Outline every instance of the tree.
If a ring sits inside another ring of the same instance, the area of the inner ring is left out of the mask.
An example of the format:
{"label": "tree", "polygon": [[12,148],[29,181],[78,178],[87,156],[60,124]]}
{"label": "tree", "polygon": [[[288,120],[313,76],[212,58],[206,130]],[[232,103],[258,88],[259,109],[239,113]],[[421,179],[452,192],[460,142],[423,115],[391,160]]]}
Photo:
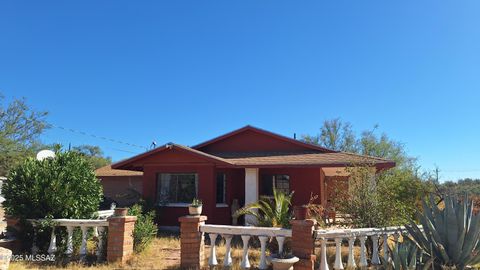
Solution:
{"label": "tree", "polygon": [[480,195],[480,179],[476,179],[467,178],[463,179],[459,179],[457,182],[447,181],[443,182],[439,187],[441,192],[445,194],[461,194],[466,193],[474,195]]}
{"label": "tree", "polygon": [[47,112],[32,110],[26,103],[25,99],[16,99],[6,105],[4,96],[0,94],[0,175],[6,175],[9,170],[19,162],[28,156],[32,156],[40,149],[42,145],[39,140],[39,137],[45,129],[49,127],[46,121]]}
{"label": "tree", "polygon": [[326,120],[320,129],[320,133],[316,135],[302,135],[302,140],[306,142],[316,144],[333,150],[349,152],[383,158],[389,159],[394,161],[397,163],[397,167],[405,165],[414,169],[415,165],[416,159],[408,156],[402,143],[396,141],[391,139],[384,133],[377,135],[376,132],[379,125],[375,125],[372,129],[361,132],[360,136],[357,136],[353,130],[353,126],[348,122],[344,122],[339,118]]}
{"label": "tree", "polygon": [[351,124],[347,122],[343,122],[338,118],[334,119],[325,121],[321,129],[320,130],[320,134],[312,136],[308,135],[303,135],[303,140],[308,143],[317,144],[336,151],[357,152],[356,138],[352,130]]}
{"label": "tree", "polygon": [[422,196],[421,189],[422,182],[417,179],[410,179],[411,175],[399,170],[377,172],[369,166],[362,165],[349,168],[347,170],[349,174],[349,184],[347,189],[338,187],[333,198],[333,202],[338,212],[344,213],[349,215],[351,223],[356,227],[378,227],[391,226],[403,224],[412,218],[417,208],[417,202],[421,200]]}
{"label": "tree", "polygon": [[74,147],[73,147],[72,151],[75,151],[87,158],[87,159],[92,165],[95,169],[108,165],[112,163],[111,158],[112,157],[105,157],[103,152],[99,146],[87,145],[82,145]]}
{"label": "tree", "polygon": [[385,133],[378,135],[376,125],[373,129],[361,132],[359,136],[354,132],[350,123],[342,122],[339,118],[325,121],[320,130],[320,134],[313,136],[302,136],[305,141],[317,144],[334,150],[347,151],[359,154],[389,159],[396,162],[396,167],[386,171],[377,172],[368,166],[356,166],[350,170],[349,190],[339,190],[340,194],[336,203],[338,211],[351,215],[355,226],[363,227],[368,226],[372,227],[401,224],[409,218],[413,218],[416,209],[421,199],[431,188],[418,173],[418,168],[415,158],[408,156],[402,143],[389,138]]}

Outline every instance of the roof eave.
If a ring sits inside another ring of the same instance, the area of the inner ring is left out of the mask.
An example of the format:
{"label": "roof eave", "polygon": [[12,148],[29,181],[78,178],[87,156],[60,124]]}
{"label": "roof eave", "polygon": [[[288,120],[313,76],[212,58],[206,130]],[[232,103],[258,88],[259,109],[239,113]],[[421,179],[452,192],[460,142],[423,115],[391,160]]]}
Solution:
{"label": "roof eave", "polygon": [[[280,163],[276,164],[235,164],[235,167],[240,168],[268,168],[289,167],[293,167],[297,168],[304,167],[331,167],[329,168],[336,167],[354,167],[360,165],[357,163],[358,164],[350,163],[330,163],[324,164],[326,163],[310,164],[312,163],[306,164],[283,164]],[[384,162],[386,163],[382,163],[372,164],[372,167],[375,167],[378,171],[385,170],[392,168],[396,166],[395,162]]]}
{"label": "roof eave", "polygon": [[232,164],[227,161],[220,158],[202,152],[188,147],[170,143],[163,146],[143,153],[125,160],[120,161],[111,165],[112,169],[127,170],[139,170],[139,168],[132,166],[127,166],[137,161],[160,152],[165,151],[170,149],[174,149],[197,156],[201,158],[209,161],[214,163],[218,163],[225,166],[232,166]]}

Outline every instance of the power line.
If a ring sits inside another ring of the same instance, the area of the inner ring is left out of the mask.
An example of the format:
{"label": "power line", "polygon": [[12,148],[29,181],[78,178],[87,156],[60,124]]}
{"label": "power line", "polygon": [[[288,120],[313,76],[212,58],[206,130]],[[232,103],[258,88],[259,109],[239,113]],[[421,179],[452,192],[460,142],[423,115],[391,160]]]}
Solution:
{"label": "power line", "polygon": [[52,127],[67,131],[85,136],[93,137],[94,138],[112,142],[115,143],[126,145],[133,147],[135,147],[140,148],[144,150],[148,150],[147,147],[135,144],[122,141],[102,136],[97,135],[83,131],[65,127],[52,124],[50,124]]}
{"label": "power line", "polygon": [[121,149],[117,148],[105,147],[105,149],[109,149],[115,151],[123,152],[137,155],[138,154],[140,153],[138,152],[137,152]]}

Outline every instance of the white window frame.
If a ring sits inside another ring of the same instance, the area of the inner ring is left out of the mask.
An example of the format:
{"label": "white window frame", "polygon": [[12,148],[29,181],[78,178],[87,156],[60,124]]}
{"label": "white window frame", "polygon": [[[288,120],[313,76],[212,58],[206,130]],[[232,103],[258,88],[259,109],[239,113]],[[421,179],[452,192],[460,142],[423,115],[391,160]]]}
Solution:
{"label": "white window frame", "polygon": [[217,196],[217,191],[216,189],[215,195],[215,199],[216,205],[217,208],[221,208],[228,207],[228,204],[226,203],[227,197],[226,199],[227,179],[227,175],[225,172],[217,172],[217,174],[215,178],[215,186],[217,190],[217,188],[218,174],[222,173],[221,174],[223,175],[223,203],[217,203],[216,200],[217,202],[216,194]]}

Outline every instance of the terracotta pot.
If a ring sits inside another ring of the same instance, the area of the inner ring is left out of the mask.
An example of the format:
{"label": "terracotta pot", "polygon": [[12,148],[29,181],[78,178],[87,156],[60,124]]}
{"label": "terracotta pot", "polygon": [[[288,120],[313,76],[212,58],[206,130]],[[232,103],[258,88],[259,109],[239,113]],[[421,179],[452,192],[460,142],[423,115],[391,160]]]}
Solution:
{"label": "terracotta pot", "polygon": [[197,216],[201,215],[202,211],[202,207],[201,205],[199,206],[190,206],[188,207],[189,213],[189,215]]}
{"label": "terracotta pot", "polygon": [[114,216],[126,216],[128,212],[128,208],[115,208],[114,211]]}
{"label": "terracotta pot", "polygon": [[268,257],[268,260],[272,263],[273,267],[273,270],[293,270],[293,265],[300,260],[298,259],[300,258],[293,256],[292,256],[289,258],[278,258],[278,255],[274,254],[273,255]]}
{"label": "terracotta pot", "polygon": [[304,220],[308,218],[309,218],[309,214],[308,207],[304,205],[300,206],[294,206],[294,216],[296,220]]}

